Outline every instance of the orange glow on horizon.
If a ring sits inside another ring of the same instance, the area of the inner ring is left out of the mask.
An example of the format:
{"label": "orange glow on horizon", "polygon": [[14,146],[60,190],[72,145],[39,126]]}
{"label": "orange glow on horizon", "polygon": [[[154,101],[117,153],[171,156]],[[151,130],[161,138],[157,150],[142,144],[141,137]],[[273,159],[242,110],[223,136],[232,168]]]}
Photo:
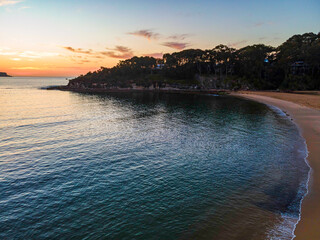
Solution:
{"label": "orange glow on horizon", "polygon": [[67,77],[72,76],[78,76],[82,74],[85,74],[90,71],[94,71],[98,69],[102,66],[107,67],[111,67],[117,64],[119,59],[91,59],[91,58],[84,60],[78,57],[70,56],[63,56],[58,54],[53,56],[43,56],[25,57],[20,52],[19,54],[15,53],[5,52],[6,53],[0,51],[0,72],[6,72],[8,75],[20,77],[21,76],[46,76],[50,77],[59,76],[63,76]]}
{"label": "orange glow on horizon", "polygon": [[15,77],[74,77],[78,76],[82,74],[85,74],[90,71],[94,71],[98,69],[96,68],[85,68],[81,69],[70,69],[56,70],[58,69],[36,70],[29,69],[23,70],[14,70],[16,71],[10,70],[6,71],[0,70],[4,72],[5,72],[9,75]]}

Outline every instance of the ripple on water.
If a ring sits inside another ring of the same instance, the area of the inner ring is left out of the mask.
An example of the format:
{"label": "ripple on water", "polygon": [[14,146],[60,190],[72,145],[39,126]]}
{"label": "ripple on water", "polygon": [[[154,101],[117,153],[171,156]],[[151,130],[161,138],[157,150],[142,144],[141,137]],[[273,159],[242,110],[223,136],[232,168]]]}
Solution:
{"label": "ripple on water", "polygon": [[45,83],[58,84],[61,79],[28,79],[30,87],[26,86],[25,80],[13,78],[11,82],[0,82],[1,91],[5,97],[0,103],[1,112],[0,119],[1,136],[0,147],[0,233],[1,239],[43,238],[172,239],[182,238],[221,239],[261,239],[291,239],[293,227],[299,216],[300,201],[304,194],[308,170],[304,160],[306,147],[295,126],[284,115],[261,104],[229,97],[197,96],[143,93],[127,94],[94,95],[36,89]]}

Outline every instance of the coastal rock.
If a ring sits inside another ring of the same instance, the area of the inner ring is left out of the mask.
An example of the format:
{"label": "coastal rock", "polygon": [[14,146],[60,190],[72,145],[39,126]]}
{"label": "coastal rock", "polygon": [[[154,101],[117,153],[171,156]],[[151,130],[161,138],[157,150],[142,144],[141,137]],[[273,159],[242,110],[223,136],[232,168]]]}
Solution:
{"label": "coastal rock", "polygon": [[0,72],[0,77],[12,77],[9,75],[5,72]]}

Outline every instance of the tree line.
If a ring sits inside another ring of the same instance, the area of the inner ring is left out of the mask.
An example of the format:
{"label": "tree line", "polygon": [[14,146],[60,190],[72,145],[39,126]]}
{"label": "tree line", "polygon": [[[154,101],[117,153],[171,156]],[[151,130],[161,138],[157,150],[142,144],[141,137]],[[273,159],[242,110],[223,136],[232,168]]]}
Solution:
{"label": "tree line", "polygon": [[256,44],[237,49],[221,44],[212,49],[205,50],[197,49],[189,49],[178,52],[164,54],[162,59],[156,59],[152,57],[135,57],[121,61],[115,66],[111,68],[107,68],[101,67],[99,70],[82,75],[72,80],[68,83],[79,82],[90,88],[95,82],[95,86],[120,87],[129,87],[133,83],[146,87],[156,83],[159,86],[167,84],[175,85],[196,86],[200,88],[256,89],[258,90],[267,89],[273,90],[276,89],[307,90],[320,89],[320,33],[316,34],[312,33],[307,33],[300,35],[298,34],[293,36],[277,47],[268,46],[263,44]]}

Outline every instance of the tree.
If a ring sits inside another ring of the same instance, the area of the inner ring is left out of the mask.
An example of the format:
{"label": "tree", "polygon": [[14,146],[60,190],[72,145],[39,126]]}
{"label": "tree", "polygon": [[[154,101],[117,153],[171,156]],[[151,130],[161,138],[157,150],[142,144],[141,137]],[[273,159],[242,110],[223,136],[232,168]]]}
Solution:
{"label": "tree", "polygon": [[266,73],[265,60],[269,58],[267,57],[274,51],[274,47],[268,46],[261,44],[257,44],[242,48],[237,51],[237,69],[239,76],[243,76],[251,82],[257,88],[263,88],[266,84]]}
{"label": "tree", "polygon": [[[157,83],[159,87],[163,83],[177,84],[182,83],[186,85],[199,85],[199,80],[202,87],[221,87],[226,86],[230,88],[237,87],[251,87],[257,89],[276,89],[280,87],[292,89],[320,89],[320,33],[316,34],[312,33],[306,33],[301,35],[295,35],[291,37],[277,48],[260,44],[247,46],[237,50],[221,44],[209,50],[193,49],[189,49],[178,52],[164,54],[162,59],[156,59],[152,57],[134,57],[119,62],[115,67],[109,68],[101,67],[98,71],[88,73],[70,81],[72,84],[77,82],[86,87],[99,86],[129,86],[133,83],[141,84],[144,86]],[[158,64],[165,64],[160,69],[155,67]],[[208,79],[205,84],[202,84],[204,79]],[[215,77],[211,76],[214,72]]]}

